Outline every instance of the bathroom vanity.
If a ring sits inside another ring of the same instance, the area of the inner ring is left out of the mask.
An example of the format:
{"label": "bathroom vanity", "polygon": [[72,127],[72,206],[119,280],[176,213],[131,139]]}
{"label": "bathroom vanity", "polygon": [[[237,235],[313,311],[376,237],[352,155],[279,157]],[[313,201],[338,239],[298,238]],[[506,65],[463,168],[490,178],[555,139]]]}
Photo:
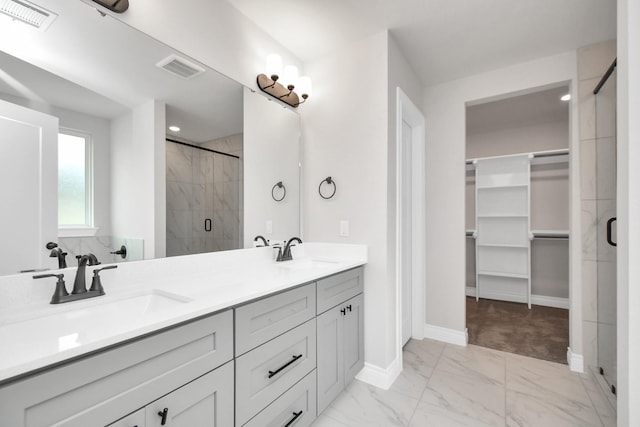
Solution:
{"label": "bathroom vanity", "polygon": [[[363,366],[363,301],[365,246],[308,244],[294,248],[294,261],[275,263],[270,247],[132,263],[104,282],[105,290],[114,294],[111,300],[73,302],[64,307],[28,305],[0,319],[0,338],[10,340],[0,354],[0,425],[23,426],[197,426],[308,426]],[[61,318],[78,326],[57,333],[28,330],[46,323],[64,329]],[[128,302],[133,300],[144,315],[130,316]],[[139,269],[159,271],[143,282]],[[41,340],[45,349],[27,354],[39,345],[29,339]],[[127,280],[138,282],[133,293]],[[7,288],[0,282],[0,292]],[[7,338],[21,332],[21,337]]]}

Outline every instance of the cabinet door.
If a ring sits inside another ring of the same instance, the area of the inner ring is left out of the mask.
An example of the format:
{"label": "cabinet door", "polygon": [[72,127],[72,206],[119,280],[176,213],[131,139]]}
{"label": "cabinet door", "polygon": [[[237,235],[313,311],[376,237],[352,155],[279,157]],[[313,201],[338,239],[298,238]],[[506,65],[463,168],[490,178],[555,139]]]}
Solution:
{"label": "cabinet door", "polygon": [[344,388],[344,369],[343,348],[344,344],[343,327],[342,323],[344,317],[341,311],[342,305],[331,309],[317,317],[317,409],[318,416]]}
{"label": "cabinet door", "polygon": [[340,306],[346,308],[346,313],[343,317],[344,339],[344,365],[345,387],[353,380],[355,376],[364,366],[364,337],[363,316],[364,312],[363,303],[363,294],[360,294]]}
{"label": "cabinet door", "polygon": [[143,408],[119,420],[114,423],[108,425],[107,427],[145,427],[145,409]]}
{"label": "cabinet door", "polygon": [[166,426],[171,427],[224,427],[233,426],[234,422],[234,380],[233,376],[234,370],[234,362],[229,362],[221,367],[191,382],[160,399],[153,402],[145,408],[146,416],[146,427]]}

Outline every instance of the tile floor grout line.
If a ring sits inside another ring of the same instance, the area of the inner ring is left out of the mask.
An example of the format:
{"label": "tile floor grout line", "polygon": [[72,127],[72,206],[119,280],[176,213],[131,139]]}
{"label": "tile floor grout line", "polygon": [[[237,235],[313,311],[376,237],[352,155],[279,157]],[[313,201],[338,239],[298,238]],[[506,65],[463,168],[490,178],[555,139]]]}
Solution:
{"label": "tile floor grout line", "polygon": [[581,385],[582,385],[583,389],[587,396],[599,419],[602,426],[603,427],[605,426],[604,422],[600,413],[600,411],[598,411],[597,407],[585,385],[583,379],[579,374],[578,376],[579,380]]}
{"label": "tile floor grout line", "polygon": [[[444,343],[435,363],[434,362],[433,368],[429,376],[421,394],[419,398],[416,406],[409,420],[408,426],[411,426],[411,424],[424,395],[429,384],[441,359],[445,349],[448,344]],[[425,340],[423,338],[421,341]]]}
{"label": "tile floor grout line", "polygon": [[503,355],[504,359],[504,411],[504,423],[505,427],[507,426],[507,407],[508,409],[507,402],[507,362],[508,364],[506,355]]}

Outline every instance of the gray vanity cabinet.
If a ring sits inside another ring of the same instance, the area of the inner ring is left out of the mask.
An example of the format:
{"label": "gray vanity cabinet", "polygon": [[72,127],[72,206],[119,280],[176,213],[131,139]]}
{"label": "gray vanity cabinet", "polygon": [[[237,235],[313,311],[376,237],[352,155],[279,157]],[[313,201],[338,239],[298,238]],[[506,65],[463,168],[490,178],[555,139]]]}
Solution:
{"label": "gray vanity cabinet", "polygon": [[146,427],[145,408],[142,408],[137,411],[113,423],[108,425],[107,427]]}
{"label": "gray vanity cabinet", "polygon": [[[192,390],[201,378],[207,378],[214,387],[217,409],[226,414],[215,413],[216,419],[231,420],[231,423],[216,424],[212,422],[206,425],[233,425],[233,310],[223,312],[160,332],[39,373],[0,387],[0,425],[15,427],[47,427],[53,425],[64,427],[104,426],[116,422],[116,426],[139,427],[160,425],[151,423],[146,415],[146,407],[154,402],[174,396],[171,406],[177,409],[170,414],[181,412],[180,408],[198,407],[197,411],[207,411],[199,406],[202,399],[211,404],[211,397],[186,390]],[[141,409],[145,409],[146,424],[128,424],[138,421],[137,416]],[[188,424],[168,423],[164,425],[179,426]]]}
{"label": "gray vanity cabinet", "polygon": [[345,273],[327,278],[318,282],[318,307],[324,307],[321,303],[321,294],[328,295],[328,299],[335,303],[335,295],[342,295],[350,298],[345,300],[322,313],[317,316],[317,412],[318,416],[354,378],[364,365],[364,345],[363,274],[363,269],[359,268]]}
{"label": "gray vanity cabinet", "polygon": [[203,425],[210,427],[223,427],[232,426],[234,422],[234,416],[233,412],[234,398],[232,391],[234,386],[234,362],[228,363],[161,398],[148,405],[145,409],[146,427],[159,427],[163,425],[167,427],[191,427]]}
{"label": "gray vanity cabinet", "polygon": [[[236,340],[236,426],[242,426],[246,424],[263,426],[270,425],[283,417],[287,418],[287,408],[300,406],[300,409],[292,409],[291,413],[309,413],[308,399],[298,402],[300,396],[293,390],[295,385],[314,370],[316,366],[316,292],[315,282],[235,308]],[[302,425],[302,414],[293,422]]]}
{"label": "gray vanity cabinet", "polygon": [[228,363],[172,392],[141,409],[108,426],[109,427],[191,427],[205,424],[212,427],[224,427],[233,425],[233,411],[228,409],[233,407],[233,394],[227,391],[233,389],[234,374],[233,361]]}

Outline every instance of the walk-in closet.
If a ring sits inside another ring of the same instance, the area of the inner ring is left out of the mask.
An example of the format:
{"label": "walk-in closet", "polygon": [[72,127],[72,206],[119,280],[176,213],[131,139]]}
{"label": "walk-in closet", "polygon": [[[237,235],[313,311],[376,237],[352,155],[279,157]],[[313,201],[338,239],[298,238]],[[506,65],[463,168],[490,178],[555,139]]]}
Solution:
{"label": "walk-in closet", "polygon": [[468,104],[466,110],[466,177],[467,323],[470,343],[566,364],[569,335],[569,103],[565,96],[570,88],[562,86],[507,97],[503,99]]}

